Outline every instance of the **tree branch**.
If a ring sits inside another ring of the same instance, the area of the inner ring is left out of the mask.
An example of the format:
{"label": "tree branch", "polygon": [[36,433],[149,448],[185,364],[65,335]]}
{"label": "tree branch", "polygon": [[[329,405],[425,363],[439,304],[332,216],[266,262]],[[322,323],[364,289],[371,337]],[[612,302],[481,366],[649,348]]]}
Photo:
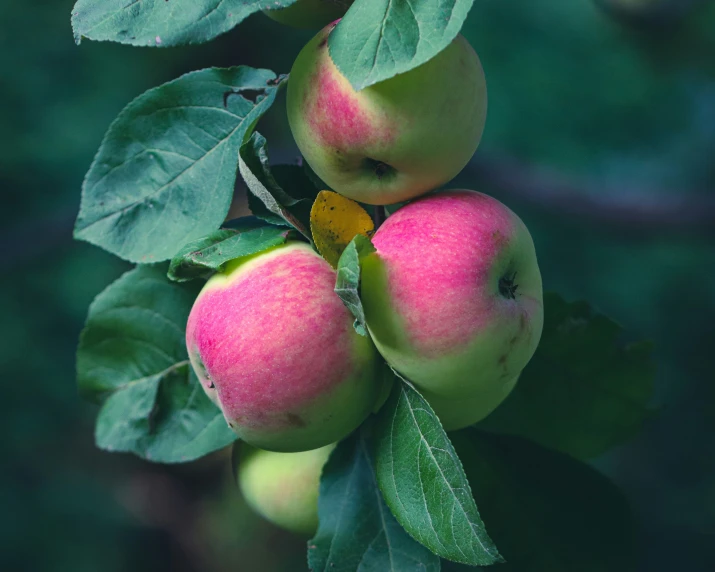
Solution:
{"label": "tree branch", "polygon": [[512,199],[561,216],[588,221],[595,224],[629,230],[661,232],[670,231],[693,231],[715,233],[715,193],[680,194],[638,187],[624,186],[610,188],[566,177],[562,174],[548,169],[529,165],[507,157],[486,156],[477,154],[463,173],[472,179],[481,181],[492,187],[505,199]]}
{"label": "tree branch", "polygon": [[[715,192],[679,194],[646,188],[621,186],[617,188],[605,189],[600,185],[569,178],[556,171],[530,165],[505,156],[486,156],[479,152],[462,173],[461,180],[467,178],[470,183],[478,181],[492,187],[501,198],[518,201],[559,216],[587,221],[597,225],[631,231],[666,232],[671,231],[715,234]],[[37,221],[27,221],[0,232],[0,259],[7,270],[71,244],[73,223],[76,217],[76,209],[59,211]]]}

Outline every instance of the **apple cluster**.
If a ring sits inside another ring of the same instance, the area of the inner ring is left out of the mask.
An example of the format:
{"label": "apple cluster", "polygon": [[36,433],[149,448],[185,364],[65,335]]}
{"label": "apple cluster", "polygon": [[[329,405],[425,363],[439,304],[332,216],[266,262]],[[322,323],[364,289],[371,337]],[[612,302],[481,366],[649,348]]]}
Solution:
{"label": "apple cluster", "polygon": [[[230,262],[207,282],[194,304],[187,324],[186,339],[190,360],[205,391],[223,413],[229,425],[250,450],[240,454],[239,483],[249,503],[270,520],[293,530],[311,533],[317,525],[317,492],[320,472],[334,444],[351,433],[385,402],[394,376],[384,376],[384,361],[422,393],[448,431],[480,422],[506,398],[537,347],[543,324],[542,283],[531,236],[520,218],[499,201],[469,189],[433,192],[450,181],[469,162],[481,139],[486,113],[486,82],[478,56],[461,35],[434,58],[412,70],[356,92],[330,58],[328,39],[336,23],[324,27],[300,52],[290,73],[286,107],[292,134],[305,160],[320,178],[336,192],[363,204],[384,205],[407,202],[388,217],[371,238],[376,250],[363,260],[360,289],[369,336],[360,336],[353,327],[353,317],[334,291],[336,272],[310,245],[296,241]],[[288,8],[267,12],[275,20],[309,26],[344,13],[346,5],[328,0],[300,0]]]}

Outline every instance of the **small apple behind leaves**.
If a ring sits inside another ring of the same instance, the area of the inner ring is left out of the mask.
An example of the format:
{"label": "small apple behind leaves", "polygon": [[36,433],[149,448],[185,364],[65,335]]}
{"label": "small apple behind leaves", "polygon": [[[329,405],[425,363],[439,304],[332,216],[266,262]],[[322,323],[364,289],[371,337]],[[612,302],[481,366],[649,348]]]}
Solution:
{"label": "small apple behind leaves", "polygon": [[256,512],[275,525],[300,534],[311,535],[316,532],[318,524],[318,502],[320,478],[323,468],[335,446],[331,444],[315,450],[293,453],[280,453],[256,449],[243,443],[235,443],[234,448],[234,472],[240,489],[248,505]]}
{"label": "small apple behind leaves", "polygon": [[292,68],[287,90],[287,112],[292,134],[300,151],[314,172],[336,192],[362,203],[384,205],[411,199],[443,185],[460,172],[473,155],[480,141],[486,117],[487,97],[485,78],[478,56],[464,37],[460,36],[434,58],[412,70],[358,91],[354,89],[334,64],[329,54],[328,39],[335,23],[325,28],[302,49]]}
{"label": "small apple behind leaves", "polygon": [[241,439],[263,449],[288,452],[311,450],[340,440],[357,428],[371,412],[383,391],[376,350],[368,338],[358,335],[353,328],[353,318],[334,291],[336,274],[329,264],[305,243],[290,242],[255,255],[234,260],[209,280],[194,303],[187,324],[186,343],[192,365],[205,391],[220,408],[230,426]]}
{"label": "small apple behind leaves", "polygon": [[282,24],[298,28],[318,29],[342,17],[354,0],[298,0],[286,8],[267,9],[263,12],[270,18]]}
{"label": "small apple behind leaves", "polygon": [[453,430],[473,424],[485,417],[505,399],[538,345],[543,325],[542,283],[532,238],[520,218],[497,200],[475,191],[456,190],[437,193],[413,201],[392,214],[375,234],[372,241],[377,251],[364,259],[361,290],[367,325],[377,348],[391,366],[415,384],[435,410],[446,429]]}

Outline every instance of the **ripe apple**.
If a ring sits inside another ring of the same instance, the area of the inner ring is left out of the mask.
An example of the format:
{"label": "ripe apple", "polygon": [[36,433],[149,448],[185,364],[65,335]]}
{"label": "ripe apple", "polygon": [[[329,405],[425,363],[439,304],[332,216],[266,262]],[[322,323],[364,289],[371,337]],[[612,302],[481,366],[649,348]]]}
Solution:
{"label": "ripe apple", "polygon": [[272,523],[293,532],[311,535],[316,532],[318,524],[318,502],[320,477],[323,468],[335,446],[331,444],[315,450],[293,453],[280,453],[257,449],[238,442],[234,447],[240,447],[240,455],[234,455],[234,459],[238,459],[238,465],[235,469],[239,487],[248,505],[259,514]]}
{"label": "ripe apple", "polygon": [[298,0],[295,3],[285,8],[272,9],[262,11],[270,18],[280,23],[294,27],[301,28],[311,28],[315,29],[320,28],[342,17],[354,0]]}
{"label": "ripe apple", "polygon": [[465,166],[478,146],[484,127],[487,103],[485,77],[478,57],[464,37],[458,36],[450,45],[431,60],[414,69],[356,92],[332,62],[326,40],[336,24],[331,24],[318,33],[300,52],[291,70],[287,91],[287,114],[294,139],[308,164],[323,181],[337,192],[357,201],[370,204],[392,204],[421,195],[449,181]]}
{"label": "ripe apple", "polygon": [[293,242],[253,256],[236,259],[208,281],[195,302],[188,320],[186,340],[190,360],[206,392],[218,404],[230,426],[242,440],[263,449],[294,452],[318,448],[341,439],[357,428],[373,409],[382,393],[383,378],[379,374],[377,354],[370,340],[354,332],[353,318],[334,291],[336,275],[328,263],[306,244]]}
{"label": "ripe apple", "polygon": [[367,325],[377,348],[391,366],[415,384],[430,402],[445,426],[454,429],[475,423],[492,411],[508,394],[538,345],[543,325],[542,283],[531,236],[520,218],[497,200],[475,191],[455,190],[422,197],[401,208],[388,218],[372,238],[377,251],[365,258],[361,290]]}

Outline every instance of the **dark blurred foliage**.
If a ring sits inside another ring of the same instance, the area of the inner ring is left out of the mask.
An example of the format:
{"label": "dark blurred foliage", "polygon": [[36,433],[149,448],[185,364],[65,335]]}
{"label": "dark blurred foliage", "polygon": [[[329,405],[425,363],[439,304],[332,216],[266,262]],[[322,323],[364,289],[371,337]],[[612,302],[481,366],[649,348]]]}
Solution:
{"label": "dark blurred foliage", "polygon": [[[651,23],[607,14],[591,0],[477,0],[464,32],[482,57],[490,88],[490,112],[483,145],[459,184],[494,193],[522,216],[534,235],[546,286],[572,299],[584,298],[625,326],[626,339],[652,338],[656,343],[658,415],[648,423],[641,436],[595,463],[627,492],[640,526],[640,570],[715,570],[715,325],[715,1],[702,1],[681,21],[673,15]],[[231,482],[226,452],[187,466],[160,466],[95,450],[92,440],[94,408],[79,401],[74,384],[74,350],[91,298],[129,266],[91,246],[71,242],[71,231],[83,177],[109,123],[127,102],[147,89],[196,68],[245,64],[286,72],[309,34],[284,28],[257,14],[231,33],[207,45],[173,49],[141,49],[87,42],[75,47],[69,22],[72,0],[0,3],[0,229],[2,322],[0,352],[4,387],[0,404],[2,470],[0,474],[0,569],[41,571],[304,571],[305,540],[280,532],[251,515]],[[260,126],[274,157],[291,160],[295,154],[280,101]]]}

